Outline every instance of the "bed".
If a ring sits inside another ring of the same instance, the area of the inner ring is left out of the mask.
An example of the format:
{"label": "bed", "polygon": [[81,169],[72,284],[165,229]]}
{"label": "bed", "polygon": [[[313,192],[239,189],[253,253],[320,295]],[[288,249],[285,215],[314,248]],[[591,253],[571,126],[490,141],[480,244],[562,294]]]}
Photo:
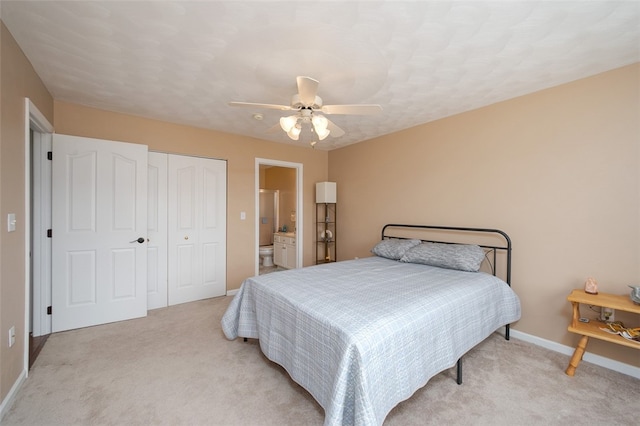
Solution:
{"label": "bed", "polygon": [[[325,425],[381,425],[390,410],[426,384],[431,377],[458,364],[458,383],[461,379],[461,359],[463,355],[498,329],[505,325],[505,338],[509,338],[509,325],[520,318],[520,301],[510,287],[511,271],[511,241],[505,232],[490,229],[390,224],[383,227],[380,241],[372,250],[373,256],[262,275],[245,280],[222,318],[223,333],[230,341],[239,337],[258,339],[262,351],[268,359],[283,366],[290,376],[313,396],[325,411]],[[451,233],[455,243],[424,237],[422,232]],[[459,243],[457,239],[481,234],[482,244]],[[477,270],[478,248],[482,254]],[[497,263],[506,263],[501,269]]]}

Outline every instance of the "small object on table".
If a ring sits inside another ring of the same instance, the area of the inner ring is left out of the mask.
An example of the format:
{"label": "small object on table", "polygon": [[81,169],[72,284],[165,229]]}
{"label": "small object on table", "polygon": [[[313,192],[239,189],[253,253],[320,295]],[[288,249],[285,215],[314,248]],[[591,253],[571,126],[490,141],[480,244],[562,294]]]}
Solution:
{"label": "small object on table", "polygon": [[636,286],[630,285],[629,286],[632,290],[630,294],[630,297],[633,303],[637,305],[640,305],[640,286]]}
{"label": "small object on table", "polygon": [[585,292],[591,294],[598,294],[598,286],[597,282],[594,278],[590,277],[585,281]]}

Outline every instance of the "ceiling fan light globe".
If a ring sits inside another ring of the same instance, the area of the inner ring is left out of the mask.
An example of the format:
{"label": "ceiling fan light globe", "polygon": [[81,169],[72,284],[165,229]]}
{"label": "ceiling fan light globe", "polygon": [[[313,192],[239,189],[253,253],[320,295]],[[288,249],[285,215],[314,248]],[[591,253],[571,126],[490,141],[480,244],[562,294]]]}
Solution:
{"label": "ceiling fan light globe", "polygon": [[330,133],[330,131],[329,130],[325,128],[326,129],[321,129],[320,131],[316,129],[316,135],[317,135],[319,140],[324,140]]}
{"label": "ceiling fan light globe", "polygon": [[297,122],[297,117],[292,115],[293,116],[281,117],[280,120],[280,125],[283,130],[284,131],[288,133],[294,128]]}
{"label": "ceiling fan light globe", "polygon": [[297,126],[292,127],[287,133],[288,136],[293,140],[298,140],[301,132],[301,127],[296,125]]}
{"label": "ceiling fan light globe", "polygon": [[312,119],[312,122],[315,129],[317,133],[319,133],[324,130],[326,130],[328,125],[328,121],[327,118],[321,115],[314,115]]}

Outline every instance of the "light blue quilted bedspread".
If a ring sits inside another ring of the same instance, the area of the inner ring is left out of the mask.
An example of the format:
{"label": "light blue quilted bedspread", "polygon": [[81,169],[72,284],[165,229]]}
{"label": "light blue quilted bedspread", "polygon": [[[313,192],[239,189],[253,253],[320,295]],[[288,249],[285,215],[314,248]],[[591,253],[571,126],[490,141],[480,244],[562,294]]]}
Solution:
{"label": "light blue quilted bedspread", "polygon": [[371,257],[268,274],[245,280],[222,319],[223,332],[228,339],[239,337],[257,338],[266,357],[284,367],[293,379],[308,391],[325,410],[325,425],[381,425],[391,409],[426,384],[431,377],[455,364],[461,356],[500,327],[520,319],[520,301],[507,284],[489,274],[458,271],[416,264],[403,263],[379,257]]}

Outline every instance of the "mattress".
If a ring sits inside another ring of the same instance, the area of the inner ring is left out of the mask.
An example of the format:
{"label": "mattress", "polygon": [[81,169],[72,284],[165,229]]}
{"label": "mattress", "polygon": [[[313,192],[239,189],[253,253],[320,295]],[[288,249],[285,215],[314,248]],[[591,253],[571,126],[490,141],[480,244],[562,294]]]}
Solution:
{"label": "mattress", "polygon": [[433,376],[454,365],[460,357],[499,328],[520,319],[520,301],[506,282],[484,272],[465,272],[417,264],[404,263],[376,256],[368,258],[327,264],[257,276],[245,280],[222,318],[223,332],[228,339],[242,337],[259,339],[260,348],[268,359],[283,366],[294,380],[307,390],[325,410],[325,425],[380,425],[393,407],[410,396]]}

